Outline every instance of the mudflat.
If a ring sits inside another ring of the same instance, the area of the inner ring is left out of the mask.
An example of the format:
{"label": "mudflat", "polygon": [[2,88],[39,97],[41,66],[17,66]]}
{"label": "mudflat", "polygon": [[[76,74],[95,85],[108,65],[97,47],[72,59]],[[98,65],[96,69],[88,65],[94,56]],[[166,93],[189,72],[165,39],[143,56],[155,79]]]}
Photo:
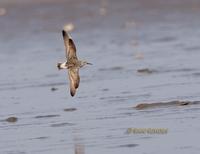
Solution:
{"label": "mudflat", "polygon": [[[132,107],[141,103],[145,104],[149,102],[154,103],[179,101],[188,102],[200,101],[200,47],[199,43],[200,29],[200,2],[195,0],[185,1],[179,0],[79,0],[0,0],[0,132],[0,154],[68,154],[80,151],[86,154],[105,154],[160,153],[164,154],[175,153],[188,153],[199,154],[200,105],[196,104],[191,104],[181,106],[173,105],[169,107],[165,106],[138,110]],[[68,26],[76,44],[78,57],[83,58],[94,64],[81,70],[81,82],[77,94],[73,99],[69,94],[69,84],[66,71],[58,71],[56,65],[58,61],[63,59],[64,55],[63,39],[61,34],[63,26]],[[126,134],[128,128],[151,128],[151,130],[163,128],[168,130],[166,134]]]}

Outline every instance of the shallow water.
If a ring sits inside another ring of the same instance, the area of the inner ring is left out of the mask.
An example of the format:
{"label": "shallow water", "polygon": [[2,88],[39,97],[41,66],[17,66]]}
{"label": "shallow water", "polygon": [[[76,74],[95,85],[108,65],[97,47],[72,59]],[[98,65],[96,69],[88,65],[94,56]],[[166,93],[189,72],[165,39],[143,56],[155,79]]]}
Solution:
{"label": "shallow water", "polygon": [[[6,14],[0,17],[0,71],[0,154],[53,154],[57,153],[62,154],[74,153],[77,144],[83,146],[86,154],[102,154],[141,153],[145,154],[166,153],[191,153],[198,154],[200,150],[199,141],[200,136],[199,132],[200,128],[199,121],[200,105],[191,105],[162,108],[156,108],[145,110],[137,110],[133,108],[139,103],[143,103],[179,100],[200,101],[200,62],[200,48],[199,41],[200,31],[199,27],[200,3],[194,0],[190,1],[173,0],[167,1],[162,0],[140,1],[118,1],[110,0],[94,1],[86,0],[82,1],[60,0],[54,2],[50,0],[25,1],[19,0],[15,2],[2,0],[0,6],[6,9]],[[71,34],[76,42],[79,57],[87,60],[94,64],[80,70],[81,84],[74,98],[70,97],[68,80],[66,71],[57,71],[56,63],[64,60],[64,48],[61,33],[62,26],[70,22],[74,23],[75,29]],[[127,128],[168,128],[168,134],[127,134]],[[11,123],[4,120],[10,117],[17,117],[18,121]],[[149,73],[143,73],[137,71],[146,68],[153,71]]]}

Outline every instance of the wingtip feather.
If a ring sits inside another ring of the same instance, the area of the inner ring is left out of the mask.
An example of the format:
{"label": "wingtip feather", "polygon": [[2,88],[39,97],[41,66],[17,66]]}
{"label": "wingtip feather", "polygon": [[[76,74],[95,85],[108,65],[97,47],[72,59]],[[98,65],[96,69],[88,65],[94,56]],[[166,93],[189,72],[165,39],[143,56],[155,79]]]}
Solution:
{"label": "wingtip feather", "polygon": [[64,30],[62,30],[62,33],[63,37],[66,36],[66,31]]}
{"label": "wingtip feather", "polygon": [[72,39],[72,38],[69,34],[64,28],[62,31],[63,38],[64,38],[67,39],[65,38]]}
{"label": "wingtip feather", "polygon": [[70,91],[71,96],[74,97],[75,93],[74,91]]}

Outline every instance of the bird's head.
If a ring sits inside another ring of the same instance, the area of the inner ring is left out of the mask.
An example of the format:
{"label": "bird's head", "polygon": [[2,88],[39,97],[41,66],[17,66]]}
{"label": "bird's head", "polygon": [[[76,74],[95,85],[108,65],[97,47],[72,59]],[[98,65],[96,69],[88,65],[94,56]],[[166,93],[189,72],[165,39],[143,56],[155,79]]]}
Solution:
{"label": "bird's head", "polygon": [[86,65],[91,65],[93,64],[86,61],[81,61],[81,67],[85,66]]}

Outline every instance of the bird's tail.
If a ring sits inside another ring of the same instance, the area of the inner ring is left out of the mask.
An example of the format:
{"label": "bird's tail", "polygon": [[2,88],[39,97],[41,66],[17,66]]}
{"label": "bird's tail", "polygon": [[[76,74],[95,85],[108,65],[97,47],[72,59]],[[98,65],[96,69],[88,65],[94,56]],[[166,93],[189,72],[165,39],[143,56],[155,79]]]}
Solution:
{"label": "bird's tail", "polygon": [[57,63],[57,67],[59,70],[62,69],[61,66],[62,63]]}

